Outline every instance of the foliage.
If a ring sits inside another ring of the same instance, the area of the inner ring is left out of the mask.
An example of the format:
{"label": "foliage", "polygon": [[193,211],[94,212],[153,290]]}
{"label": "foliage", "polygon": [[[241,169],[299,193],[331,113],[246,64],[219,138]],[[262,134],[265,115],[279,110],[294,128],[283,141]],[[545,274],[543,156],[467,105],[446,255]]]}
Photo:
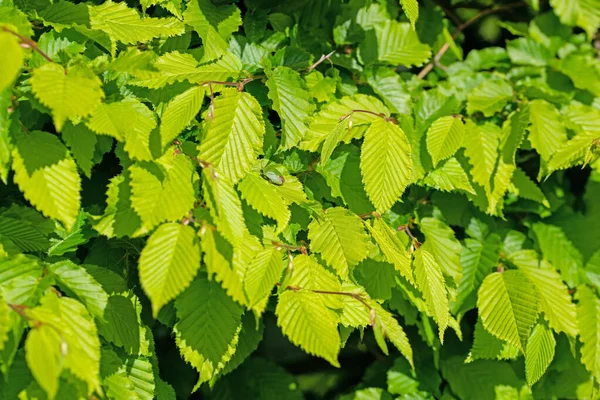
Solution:
{"label": "foliage", "polygon": [[176,399],[198,392],[208,399],[290,399],[313,398],[368,399],[497,399],[598,398],[600,391],[600,68],[599,46],[600,4],[597,0],[503,2],[408,0],[311,0],[291,1],[159,0],[78,2],[41,0],[0,2],[0,395],[2,399]]}

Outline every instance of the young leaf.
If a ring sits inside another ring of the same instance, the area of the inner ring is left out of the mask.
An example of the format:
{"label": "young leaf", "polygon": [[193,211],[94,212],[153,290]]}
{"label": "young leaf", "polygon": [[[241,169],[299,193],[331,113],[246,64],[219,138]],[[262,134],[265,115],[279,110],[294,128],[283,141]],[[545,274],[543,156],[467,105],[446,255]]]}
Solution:
{"label": "young leaf", "polygon": [[[381,26],[377,26],[375,30],[376,34],[377,60],[394,65],[400,64],[408,67],[421,65],[431,57],[431,50],[429,46],[420,42],[419,37],[409,23],[402,23],[391,20],[387,20]],[[376,45],[370,43],[366,46]],[[361,57],[363,48],[361,44]]]}
{"label": "young leaf", "polygon": [[548,162],[553,154],[560,148],[563,143],[567,141],[567,136],[566,131],[559,114],[555,107],[551,104],[542,100],[534,100],[529,105],[531,126],[529,130],[529,139],[532,145],[538,152],[544,161]]}
{"label": "young leaf", "polygon": [[413,29],[415,29],[415,25],[419,15],[419,6],[417,0],[400,0],[402,7],[410,22]]}
{"label": "young leaf", "polygon": [[176,329],[189,346],[215,365],[220,361],[227,350],[230,343],[237,333],[243,311],[241,307],[233,301],[217,283],[209,281],[203,278],[198,278],[190,286],[176,301],[178,321],[176,325]]}
{"label": "young leaf", "polygon": [[179,95],[174,97],[168,104],[162,116],[160,129],[161,143],[163,148],[179,135],[184,128],[193,120],[200,110],[205,94],[205,88],[197,86],[191,88]]}
{"label": "young leaf", "polygon": [[437,323],[439,327],[439,334],[440,340],[443,344],[444,333],[448,325],[449,311],[448,299],[442,271],[433,255],[421,247],[415,251],[415,276],[418,287],[422,292],[426,302],[428,311]]}
{"label": "young leaf", "polygon": [[336,207],[325,210],[324,214],[313,219],[308,228],[308,235],[311,251],[320,253],[324,260],[334,268],[342,279],[347,279],[351,268],[364,259],[368,253],[368,237],[364,230],[362,222],[357,216],[344,208]]}
{"label": "young leaf", "polygon": [[377,244],[389,262],[393,264],[395,267],[409,282],[414,283],[413,272],[411,266],[411,259],[407,248],[408,244],[406,240],[403,241],[394,230],[386,224],[383,219],[377,218],[373,220],[372,225],[365,224]]}
{"label": "young leaf", "polygon": [[510,84],[506,80],[492,79],[487,79],[474,88],[467,97],[467,111],[470,116],[476,112],[482,112],[486,117],[493,116],[496,112],[501,111],[504,107],[512,98],[513,94],[513,90]]}
{"label": "young leaf", "polygon": [[442,221],[434,218],[427,217],[420,220],[419,226],[426,239],[425,244],[427,247],[427,251],[431,253],[436,259],[445,274],[451,276],[457,284],[463,273],[463,268],[460,263],[460,257],[461,247],[460,243],[455,237],[453,230]]}
{"label": "young leaf", "polygon": [[189,286],[200,265],[200,251],[195,232],[191,227],[175,223],[167,223],[160,226],[150,237],[140,256],[139,267],[140,281],[144,290],[152,302],[153,315],[156,316],[161,308]]}
{"label": "young leaf", "polygon": [[390,209],[395,202],[399,199],[410,181],[412,168],[410,144],[404,132],[395,124],[379,118],[373,122],[365,134],[361,155],[361,170],[366,192],[378,213],[382,213]]}
{"label": "young leaf", "polygon": [[104,97],[100,79],[89,69],[85,67],[75,66],[71,67],[67,70],[55,63],[47,63],[33,70],[30,82],[32,91],[40,102],[51,109],[56,130],[60,132],[66,120],[74,120],[89,115],[101,101]]}
{"label": "young leaf", "polygon": [[263,136],[265,132],[265,127],[262,117],[262,111],[258,102],[252,95],[233,89],[223,90],[221,97],[215,99],[211,117],[208,119],[205,134],[199,145],[200,157],[203,161],[212,163],[218,171],[234,183],[238,182],[251,168],[255,163],[258,149],[262,147]]}
{"label": "young leaf", "polygon": [[544,323],[539,323],[534,328],[531,333],[527,342],[527,347],[525,357],[525,366],[527,382],[530,387],[537,382],[548,368],[554,357],[555,353],[556,341],[552,332]]}
{"label": "young leaf", "polygon": [[66,344],[57,331],[51,326],[45,324],[31,330],[26,339],[25,346],[27,364],[32,374],[36,380],[45,391],[49,399],[54,399],[59,385],[59,379],[63,365],[64,353]]}
{"label": "young leaf", "polygon": [[29,201],[46,216],[61,221],[68,230],[75,224],[80,207],[80,197],[81,179],[78,173],[75,163],[64,146],[55,135],[39,131],[35,131],[28,134],[17,134],[15,148],[13,152],[13,170],[15,171],[14,180]]}
{"label": "young leaf", "polygon": [[273,109],[277,111],[280,116],[282,123],[282,136],[281,149],[286,150],[298,144],[303,138],[307,129],[308,118],[314,110],[314,106],[311,101],[311,97],[298,73],[287,67],[280,66],[275,68],[271,71],[267,71],[267,80],[266,84],[269,90],[268,95],[273,102]]}
{"label": "young leaf", "polygon": [[427,132],[426,142],[428,151],[432,158],[434,167],[436,167],[440,161],[452,156],[462,144],[465,133],[464,125],[460,118],[449,116],[438,118],[432,125]]}
{"label": "young leaf", "polygon": [[600,339],[598,335],[600,331],[600,301],[596,295],[587,286],[578,287],[576,296],[579,301],[577,309],[577,316],[579,328],[581,334],[580,338],[583,344],[581,351],[581,360],[587,370],[591,372],[595,379],[600,379]]}
{"label": "young leaf", "polygon": [[487,276],[479,289],[477,304],[485,329],[498,338],[506,341],[512,345],[518,347],[524,352],[531,329],[537,319],[539,309],[537,289],[521,271],[510,270],[500,273],[494,273]]}
{"label": "young leaf", "polygon": [[335,366],[339,368],[338,355],[340,348],[340,337],[337,328],[338,318],[335,312],[327,308],[320,295],[307,290],[286,290],[279,297],[276,309],[277,324],[292,343],[303,348],[306,352],[323,358]]}
{"label": "young leaf", "polygon": [[522,250],[511,254],[510,259],[527,277],[536,287],[540,296],[540,305],[546,319],[551,327],[558,333],[563,332],[572,337],[576,337],[578,332],[577,327],[576,309],[569,294],[567,286],[564,284],[558,272],[550,266],[540,266],[537,254],[532,250]]}
{"label": "young leaf", "polygon": [[257,172],[251,172],[239,183],[238,188],[242,197],[253,208],[262,214],[277,221],[277,232],[281,232],[287,225],[290,219],[291,213],[287,201],[280,195],[276,186],[263,178]]}
{"label": "young leaf", "polygon": [[23,62],[23,51],[17,38],[13,35],[7,32],[0,32],[0,51],[4,56],[5,61],[0,68],[0,92],[1,92],[11,85],[20,72]]}
{"label": "young leaf", "polygon": [[255,257],[248,266],[244,280],[244,287],[250,306],[253,306],[270,294],[271,290],[280,279],[283,268],[282,250],[274,246],[269,246],[257,253]]}
{"label": "young leaf", "polygon": [[475,195],[475,191],[472,186],[466,173],[461,165],[456,158],[450,158],[439,167],[427,174],[423,181],[425,184],[442,191],[450,191],[461,190]]}

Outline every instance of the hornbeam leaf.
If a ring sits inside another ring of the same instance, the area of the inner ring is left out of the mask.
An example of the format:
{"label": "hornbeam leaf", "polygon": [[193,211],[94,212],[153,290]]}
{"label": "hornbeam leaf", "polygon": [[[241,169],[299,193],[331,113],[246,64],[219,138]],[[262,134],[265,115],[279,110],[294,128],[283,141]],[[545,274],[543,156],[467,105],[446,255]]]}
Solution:
{"label": "hornbeam leaf", "polygon": [[89,69],[85,67],[75,66],[71,67],[67,70],[56,63],[47,63],[33,70],[30,82],[33,92],[40,102],[51,109],[56,130],[60,132],[66,120],[74,120],[89,115],[101,101],[104,97],[100,79]]}
{"label": "hornbeam leaf", "polygon": [[88,273],[84,267],[73,263],[69,260],[65,260],[47,266],[50,272],[55,275],[62,290],[69,291],[75,294],[87,307],[90,313],[98,319],[102,319],[108,300],[108,295],[99,283]]}
{"label": "hornbeam leaf", "polygon": [[75,163],[64,146],[55,135],[39,131],[34,131],[27,134],[18,133],[13,153],[13,168],[15,172],[14,179],[27,200],[46,216],[58,220],[64,224],[68,230],[75,224],[80,207],[80,196],[81,180]]}
{"label": "hornbeam leaf", "polygon": [[153,162],[137,163],[129,167],[131,192],[130,199],[132,208],[141,219],[142,227],[149,230],[164,221],[176,221],[186,216],[193,207],[196,199],[194,189],[190,183],[196,180],[197,174],[191,161],[183,155],[174,155],[168,151],[161,158]]}
{"label": "hornbeam leaf", "polygon": [[262,146],[263,138],[265,131],[261,108],[257,100],[250,94],[233,89],[223,90],[221,97],[215,99],[212,111],[214,115],[210,116],[206,124],[205,135],[199,144],[200,158],[204,161],[212,163],[218,171],[234,183],[238,182],[249,171],[256,161],[258,151]]}
{"label": "hornbeam leaf", "polygon": [[486,79],[472,90],[467,97],[467,111],[469,115],[471,115],[478,111],[483,113],[486,116],[492,116],[497,112],[503,109],[506,104],[512,99],[513,94],[513,90],[510,84],[506,80],[492,79]]}
{"label": "hornbeam leaf", "polygon": [[414,283],[413,272],[411,266],[411,258],[407,250],[408,245],[407,241],[402,239],[407,235],[400,236],[390,227],[386,223],[383,219],[377,218],[373,220],[372,225],[366,224],[367,227],[373,238],[380,248],[382,252],[390,263],[392,263],[395,267],[409,282]]}
{"label": "hornbeam leaf", "polygon": [[184,33],[185,27],[183,23],[175,18],[153,18],[147,17],[141,18],[136,10],[128,7],[126,3],[122,2],[114,3],[110,0],[100,5],[94,6],[89,6],[90,23],[92,28],[106,32],[110,37],[112,41],[120,41],[126,44],[131,44],[139,42],[146,42],[157,37],[167,37],[180,35]]}
{"label": "hornbeam leaf", "polygon": [[163,148],[180,134],[179,133],[193,120],[198,113],[204,99],[205,91],[203,87],[196,86],[189,89],[183,93],[174,97],[167,105],[161,119],[160,133],[161,139],[161,143]]}
{"label": "hornbeam leaf", "polygon": [[540,305],[546,319],[551,327],[558,333],[563,332],[573,338],[577,336],[577,321],[575,304],[573,304],[566,285],[563,282],[559,273],[550,266],[539,265],[538,257],[536,252],[532,250],[521,250],[510,255],[510,259],[528,278],[536,287],[540,296]]}
{"label": "hornbeam leaf", "polygon": [[339,207],[335,207],[324,210],[324,214],[313,219],[308,228],[308,237],[310,241],[311,251],[320,253],[324,260],[334,268],[342,279],[347,279],[351,268],[367,257],[368,251],[368,237],[364,230],[362,222],[359,217],[344,208]]}
{"label": "hornbeam leaf", "polygon": [[[384,24],[375,27],[375,31],[377,43],[377,57],[380,61],[395,65],[414,66],[420,66],[431,57],[431,48],[426,44],[421,43],[417,34],[411,25],[407,23],[402,23],[387,19]],[[368,42],[365,47],[375,45]],[[361,44],[361,57],[364,52]]]}
{"label": "hornbeam leaf", "polygon": [[579,281],[579,269],[583,267],[583,257],[580,252],[569,239],[565,233],[560,227],[539,222],[532,226],[532,230],[535,235],[536,240],[545,259],[547,260],[560,270],[562,278],[566,281],[569,286],[573,287],[577,285]]}
{"label": "hornbeam leaf", "polygon": [[321,294],[315,293],[308,290],[285,290],[279,297],[276,309],[277,323],[283,332],[293,344],[299,346],[308,353],[323,358],[335,366],[339,367],[338,357],[341,341],[337,327],[338,317],[335,312],[326,307]]}
{"label": "hornbeam leaf", "polygon": [[257,253],[253,260],[249,263],[244,279],[244,288],[251,307],[255,305],[269,295],[272,289],[279,280],[283,269],[283,255],[281,249],[275,246],[271,246],[264,249]]}
{"label": "hornbeam leaf", "polygon": [[487,276],[479,289],[477,303],[484,328],[499,339],[504,340],[514,346],[518,347],[525,353],[528,337],[539,313],[538,294],[537,289],[521,271],[509,270],[501,273],[497,272]]}
{"label": "hornbeam leaf", "polygon": [[50,400],[54,399],[59,385],[59,379],[63,365],[64,354],[61,352],[65,345],[59,333],[53,327],[46,325],[43,325],[30,331],[25,342],[25,348],[27,364],[33,376],[40,385],[46,392]]}
{"label": "hornbeam leaf", "polygon": [[494,171],[499,153],[498,148],[501,131],[496,125],[488,124],[478,126],[469,119],[466,126],[465,147],[465,153],[469,159],[469,163],[473,166],[471,173],[473,181],[481,185],[486,191],[486,193],[491,193],[492,175]]}
{"label": "hornbeam leaf", "polygon": [[311,100],[312,96],[305,87],[305,84],[298,73],[290,68],[281,66],[275,68],[271,71],[267,71],[267,80],[266,84],[269,90],[268,95],[273,102],[273,108],[280,116],[282,123],[282,136],[281,149],[286,150],[298,144],[304,137],[307,130],[308,117],[313,113],[315,107]]}
{"label": "hornbeam leaf", "polygon": [[410,145],[405,133],[395,124],[382,119],[377,119],[371,125],[365,134],[361,155],[361,170],[366,192],[378,213],[382,213],[389,210],[400,197],[411,180],[412,164]]}
{"label": "hornbeam leaf", "polygon": [[525,366],[527,382],[530,387],[539,380],[548,368],[554,357],[555,353],[556,341],[552,332],[544,323],[538,323],[532,331],[527,343],[527,347],[525,357]]}
{"label": "hornbeam leaf", "polygon": [[176,325],[176,330],[190,347],[215,365],[220,362],[229,345],[237,333],[243,311],[242,307],[235,303],[217,283],[209,281],[203,277],[195,280],[183,294],[177,299],[175,304],[177,311],[178,321]]}
{"label": "hornbeam leaf", "polygon": [[87,124],[88,128],[98,134],[102,134],[111,136],[125,143],[125,149],[133,159],[142,160],[151,160],[153,157],[150,148],[150,134],[157,124],[154,114],[146,105],[132,98],[129,98],[122,101],[108,104],[104,103],[97,106]]}
{"label": "hornbeam leaf", "polygon": [[428,151],[432,158],[435,168],[440,161],[452,156],[459,148],[462,144],[465,131],[463,122],[458,118],[451,116],[446,116],[438,119],[433,123],[427,132],[426,142]]}
{"label": "hornbeam leaf", "polygon": [[576,296],[579,302],[577,308],[577,315],[579,330],[581,334],[580,339],[583,344],[581,351],[581,360],[588,371],[590,371],[596,380],[600,380],[600,338],[599,334],[600,330],[600,300],[591,289],[585,286],[581,286],[577,288]]}
{"label": "hornbeam leaf", "polygon": [[551,157],[567,140],[567,135],[566,130],[558,112],[553,105],[543,100],[534,100],[529,104],[531,125],[529,129],[529,139],[532,145],[546,162],[550,161]]}
{"label": "hornbeam leaf", "polygon": [[0,93],[12,84],[20,71],[23,63],[23,51],[17,38],[13,35],[7,32],[0,32],[0,51],[3,55],[4,61],[0,67]]}
{"label": "hornbeam leaf", "polygon": [[167,223],[160,226],[150,237],[140,256],[139,265],[139,272],[141,284],[152,303],[153,315],[156,316],[161,308],[189,286],[197,271],[200,266],[200,250],[195,232],[190,226],[174,223]]}
{"label": "hornbeam leaf", "polygon": [[461,246],[459,241],[455,237],[454,231],[442,221],[434,218],[427,217],[420,220],[419,226],[426,239],[425,244],[428,250],[436,259],[445,274],[451,276],[457,284],[461,278],[463,273],[463,268],[460,262],[460,258]]}
{"label": "hornbeam leaf", "polygon": [[436,169],[428,173],[423,182],[428,185],[442,191],[450,191],[461,190],[475,195],[475,191],[470,182],[467,174],[457,159],[453,157],[449,159]]}
{"label": "hornbeam leaf", "polygon": [[239,183],[238,188],[242,196],[250,206],[262,214],[277,221],[277,233],[282,231],[287,225],[290,219],[291,212],[288,206],[288,202],[281,196],[276,186],[263,178],[257,172],[251,172]]}
{"label": "hornbeam leaf", "polygon": [[427,305],[427,309],[439,326],[439,334],[440,340],[443,344],[444,333],[448,325],[449,315],[449,303],[441,268],[433,255],[421,246],[415,253],[415,276],[417,284],[423,295]]}
{"label": "hornbeam leaf", "polygon": [[413,29],[415,29],[415,25],[419,15],[419,6],[417,0],[400,0],[403,9],[410,22]]}

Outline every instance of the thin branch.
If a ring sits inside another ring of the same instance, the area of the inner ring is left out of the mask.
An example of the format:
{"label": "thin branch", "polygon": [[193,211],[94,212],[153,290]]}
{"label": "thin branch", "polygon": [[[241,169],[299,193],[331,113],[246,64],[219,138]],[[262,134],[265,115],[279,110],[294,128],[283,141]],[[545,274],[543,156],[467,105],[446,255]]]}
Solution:
{"label": "thin branch", "polygon": [[[520,1],[518,2],[512,3],[489,9],[483,10],[470,19],[458,26],[452,36],[452,41],[454,41],[460,34],[464,30],[483,17],[495,13],[514,8],[522,7],[527,5],[527,3]],[[423,79],[433,68],[434,66],[439,65],[440,60],[450,47],[450,43],[446,42],[438,51],[431,62],[422,69],[417,76],[419,79]]]}
{"label": "thin branch", "polygon": [[2,31],[9,33],[16,37],[21,41],[22,45],[24,45],[32,49],[38,53],[44,58],[48,61],[52,63],[54,62],[51,58],[38,47],[36,42],[23,36],[16,32],[6,27],[1,27]]}
{"label": "thin branch", "polygon": [[352,110],[348,113],[342,116],[338,121],[342,121],[352,116],[352,114],[357,113],[363,113],[372,115],[383,118],[384,120],[388,122],[392,122],[397,124],[397,120],[393,117],[389,117],[387,116],[383,113],[379,113],[368,110],[359,109],[356,109]]}
{"label": "thin branch", "polygon": [[307,72],[310,72],[323,62],[326,60],[330,62],[331,63],[330,57],[334,54],[335,54],[335,50],[333,51],[332,51],[326,55],[322,55],[316,62],[307,68]]}
{"label": "thin branch", "polygon": [[403,231],[412,239],[413,243],[417,248],[420,247],[421,243],[412,233],[408,225],[402,225],[397,228],[398,231]]}

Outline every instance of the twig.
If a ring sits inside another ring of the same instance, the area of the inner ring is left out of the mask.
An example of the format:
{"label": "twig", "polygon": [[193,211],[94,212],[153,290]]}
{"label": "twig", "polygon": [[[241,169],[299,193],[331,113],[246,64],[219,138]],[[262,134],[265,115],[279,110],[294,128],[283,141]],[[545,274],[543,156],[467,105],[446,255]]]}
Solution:
{"label": "twig", "polygon": [[18,38],[22,43],[35,51],[48,61],[52,63],[54,62],[51,58],[38,47],[36,42],[23,36],[16,32],[6,27],[1,27],[2,31],[9,33]]}
{"label": "twig", "polygon": [[410,230],[408,225],[402,225],[397,228],[398,231],[403,231],[412,239],[413,243],[417,248],[420,247],[421,244],[419,240],[414,236]]}
{"label": "twig", "polygon": [[[463,31],[481,18],[487,15],[514,8],[525,6],[528,4],[521,1],[520,2],[512,3],[494,8],[485,9],[470,19],[458,26],[454,33],[452,35],[452,41],[454,41],[460,34]],[[450,43],[446,42],[438,51],[431,62],[422,69],[417,76],[419,79],[423,79],[433,68],[434,66],[439,65],[440,60],[450,47]]]}
{"label": "twig", "polygon": [[335,51],[336,50],[332,51],[326,55],[322,55],[316,62],[307,68],[307,72],[310,72],[323,62],[326,60],[331,62],[330,58],[334,53],[335,55]]}
{"label": "twig", "polygon": [[348,113],[342,116],[339,120],[342,121],[352,116],[352,114],[357,113],[363,113],[372,115],[380,117],[384,119],[385,121],[390,122],[397,123],[397,120],[393,117],[389,117],[387,116],[383,113],[378,113],[373,111],[360,109],[356,109],[352,110]]}

